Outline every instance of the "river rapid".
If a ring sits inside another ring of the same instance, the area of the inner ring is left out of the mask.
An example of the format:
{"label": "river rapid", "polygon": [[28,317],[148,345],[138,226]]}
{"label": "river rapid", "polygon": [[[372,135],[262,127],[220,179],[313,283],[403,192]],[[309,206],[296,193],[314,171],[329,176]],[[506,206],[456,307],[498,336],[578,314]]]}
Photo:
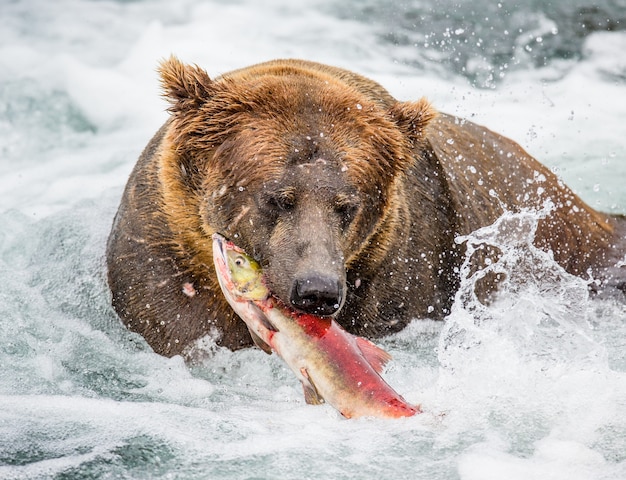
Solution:
{"label": "river rapid", "polygon": [[[506,214],[497,224],[470,235],[467,242],[487,241],[505,252],[496,267],[509,274],[502,299],[487,308],[473,297],[474,276],[464,281],[451,313],[444,323],[416,319],[404,331],[378,342],[395,357],[383,375],[408,401],[422,404],[425,414],[400,420],[344,419],[329,406],[307,406],[296,378],[278,357],[253,348],[232,353],[206,341],[194,365],[155,355],[141,337],[127,331],[111,309],[104,258],[106,240],[125,182],[140,152],[167,117],[155,70],[158,61],[172,54],[206,69],[211,76],[268,59],[298,57],[345,67],[375,79],[402,101],[426,97],[441,111],[459,115],[511,137],[554,171],[595,209],[626,214],[626,3],[622,0],[530,2],[454,1],[313,0],[301,5],[287,0],[184,1],[32,0],[0,3],[0,479],[420,479],[461,480],[518,479],[616,480],[626,478],[626,308],[622,303],[589,300],[585,281],[568,275],[544,253],[532,248],[532,234],[541,213]],[[515,238],[501,235],[503,225],[517,225]]]}

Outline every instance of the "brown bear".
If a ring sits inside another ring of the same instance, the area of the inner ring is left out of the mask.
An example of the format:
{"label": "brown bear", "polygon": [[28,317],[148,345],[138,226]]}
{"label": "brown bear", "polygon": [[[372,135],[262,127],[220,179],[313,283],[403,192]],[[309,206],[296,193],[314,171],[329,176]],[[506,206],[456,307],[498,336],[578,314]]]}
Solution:
{"label": "brown bear", "polygon": [[399,102],[377,83],[345,70],[301,60],[276,60],[235,71],[212,80],[205,71],[170,58],[159,69],[171,116],[143,151],[126,186],[107,246],[108,277],[114,308],[128,328],[141,334],[158,354],[170,356],[182,353],[204,335],[212,335],[219,344],[235,350],[253,344],[244,322],[236,317],[221,293],[213,267],[211,234],[218,232],[233,240],[263,265],[270,289],[286,304],[303,311],[334,318],[349,332],[371,338],[398,331],[414,318],[445,318],[459,285],[459,269],[465,250],[454,238],[494,222],[506,209],[539,208],[550,198],[556,207],[539,223],[535,245],[552,252],[555,260],[573,275],[589,275],[623,289],[624,273],[616,264],[626,253],[626,220],[592,210],[516,143],[474,123],[435,111],[424,99],[414,102]]}

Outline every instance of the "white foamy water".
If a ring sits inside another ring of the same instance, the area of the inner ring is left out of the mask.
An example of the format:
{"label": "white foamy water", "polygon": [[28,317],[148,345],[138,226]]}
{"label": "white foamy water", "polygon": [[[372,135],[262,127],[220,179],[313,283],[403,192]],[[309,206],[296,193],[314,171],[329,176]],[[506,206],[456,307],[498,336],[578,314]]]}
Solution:
{"label": "white foamy water", "polygon": [[[589,300],[583,280],[569,276],[529,242],[538,214],[505,215],[497,226],[477,231],[468,241],[498,245],[505,254],[492,268],[508,273],[503,296],[488,308],[473,299],[474,276],[464,283],[446,324],[415,320],[405,331],[379,342],[395,357],[384,376],[407,400],[422,404],[425,414],[402,420],[343,419],[330,406],[306,406],[298,382],[280,360],[255,349],[231,352],[206,344],[206,358],[190,369],[180,359],[155,356],[140,337],[125,330],[111,309],[104,264],[105,243],[127,176],[147,141],[166,118],[155,72],[157,62],[173,53],[215,75],[256,62],[283,57],[302,57],[352,69],[378,80],[401,100],[426,96],[442,111],[458,114],[510,136],[554,170],[594,208],[626,214],[626,36],[623,25],[579,37],[580,49],[558,56],[556,46],[541,63],[532,54],[565,32],[564,18],[602,21],[603,12],[614,21],[624,18],[624,4],[598,1],[594,10],[579,1],[553,3],[561,8],[540,13],[510,12],[472,36],[467,21],[485,1],[463,7],[438,2],[450,15],[437,17],[432,25],[451,24],[429,39],[451,39],[439,50],[418,30],[429,26],[415,17],[429,10],[417,1],[390,8],[383,1],[314,1],[301,5],[286,0],[219,2],[33,0],[0,4],[0,479],[164,478],[259,479],[271,478],[482,479],[626,479],[626,311],[623,305]],[[507,37],[515,55],[497,64],[496,46]],[[468,60],[463,66],[453,61],[455,44]],[[515,235],[501,236],[502,225],[514,226]]]}

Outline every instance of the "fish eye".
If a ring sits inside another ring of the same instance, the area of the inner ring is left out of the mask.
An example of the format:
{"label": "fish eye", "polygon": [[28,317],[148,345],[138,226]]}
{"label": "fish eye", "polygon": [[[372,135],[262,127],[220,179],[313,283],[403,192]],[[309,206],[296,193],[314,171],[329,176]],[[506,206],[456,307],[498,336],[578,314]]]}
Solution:
{"label": "fish eye", "polygon": [[240,255],[235,258],[234,262],[237,267],[244,267],[246,264],[246,259],[242,256]]}

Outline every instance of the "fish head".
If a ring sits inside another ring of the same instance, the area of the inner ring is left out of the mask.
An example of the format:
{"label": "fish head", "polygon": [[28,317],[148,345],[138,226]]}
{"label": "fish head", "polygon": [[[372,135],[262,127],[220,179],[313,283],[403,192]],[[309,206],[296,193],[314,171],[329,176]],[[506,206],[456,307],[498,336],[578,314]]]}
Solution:
{"label": "fish head", "polygon": [[223,290],[227,291],[230,295],[242,300],[262,300],[268,297],[269,292],[263,281],[263,273],[261,267],[253,258],[246,254],[243,250],[221,235],[217,233],[213,235],[213,249],[214,261],[219,280]]}

